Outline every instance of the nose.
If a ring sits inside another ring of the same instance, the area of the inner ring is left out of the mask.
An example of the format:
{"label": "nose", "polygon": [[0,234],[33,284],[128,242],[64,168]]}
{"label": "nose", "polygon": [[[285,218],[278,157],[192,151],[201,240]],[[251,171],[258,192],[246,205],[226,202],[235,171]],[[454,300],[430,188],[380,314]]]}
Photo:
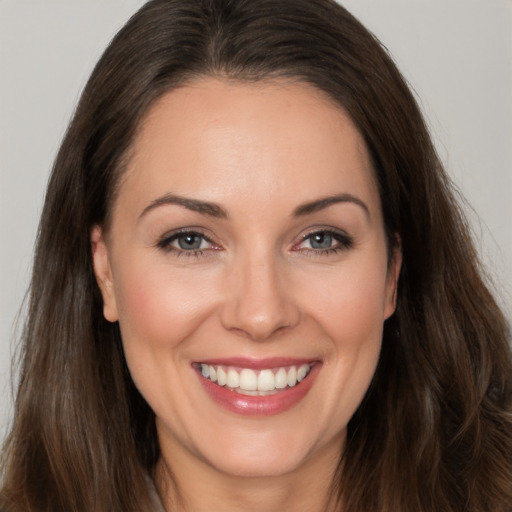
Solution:
{"label": "nose", "polygon": [[283,272],[280,272],[274,258],[249,258],[238,260],[231,268],[226,283],[226,299],[223,304],[221,316],[222,323],[225,328],[256,341],[263,341],[269,339],[277,332],[295,327],[300,319],[300,311],[293,299],[292,290],[288,286]]}

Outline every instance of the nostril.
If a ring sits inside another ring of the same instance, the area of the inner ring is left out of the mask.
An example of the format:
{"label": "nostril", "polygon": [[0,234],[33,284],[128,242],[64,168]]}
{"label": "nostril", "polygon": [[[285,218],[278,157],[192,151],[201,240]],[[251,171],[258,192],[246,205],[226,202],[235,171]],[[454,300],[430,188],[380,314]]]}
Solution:
{"label": "nostril", "polygon": [[246,304],[235,304],[230,307],[224,308],[223,317],[222,321],[225,328],[246,337],[259,341],[269,339],[278,334],[297,325],[300,316],[297,308],[290,305],[280,304],[268,304],[264,307],[249,309]]}

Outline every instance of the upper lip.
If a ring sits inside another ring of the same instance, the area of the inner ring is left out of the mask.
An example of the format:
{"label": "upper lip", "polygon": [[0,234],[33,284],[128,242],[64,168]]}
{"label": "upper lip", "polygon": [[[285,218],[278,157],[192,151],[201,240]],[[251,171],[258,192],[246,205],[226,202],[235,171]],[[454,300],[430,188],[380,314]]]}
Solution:
{"label": "upper lip", "polygon": [[318,358],[275,357],[267,358],[227,357],[229,358],[210,358],[198,360],[197,359],[196,364],[207,364],[213,366],[228,366],[252,369],[258,370],[289,366],[308,364],[312,364],[319,361]]}

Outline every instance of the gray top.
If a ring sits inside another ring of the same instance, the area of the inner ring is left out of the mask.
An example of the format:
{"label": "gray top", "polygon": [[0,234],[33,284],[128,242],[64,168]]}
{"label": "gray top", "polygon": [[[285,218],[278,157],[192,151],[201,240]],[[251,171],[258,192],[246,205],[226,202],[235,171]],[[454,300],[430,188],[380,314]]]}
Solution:
{"label": "gray top", "polygon": [[153,507],[154,512],[165,512],[165,510],[160,499],[153,481],[148,474],[147,478],[148,486],[149,493]]}

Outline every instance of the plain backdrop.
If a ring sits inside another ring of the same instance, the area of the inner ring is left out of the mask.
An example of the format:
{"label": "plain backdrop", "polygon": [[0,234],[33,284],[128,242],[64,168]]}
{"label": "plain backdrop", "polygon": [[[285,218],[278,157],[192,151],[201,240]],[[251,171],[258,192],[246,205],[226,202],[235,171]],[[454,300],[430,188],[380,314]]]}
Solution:
{"label": "plain backdrop", "polygon": [[[342,3],[376,34],[393,56],[418,96],[440,154],[454,180],[471,205],[468,211],[480,250],[508,318],[512,319],[512,58],[512,0],[347,0]],[[144,3],[139,0],[0,0],[0,238],[1,242],[0,305],[0,441],[12,415],[10,361],[16,345],[15,320],[28,285],[33,246],[47,178],[61,138],[86,79],[109,40],[135,10]]]}

